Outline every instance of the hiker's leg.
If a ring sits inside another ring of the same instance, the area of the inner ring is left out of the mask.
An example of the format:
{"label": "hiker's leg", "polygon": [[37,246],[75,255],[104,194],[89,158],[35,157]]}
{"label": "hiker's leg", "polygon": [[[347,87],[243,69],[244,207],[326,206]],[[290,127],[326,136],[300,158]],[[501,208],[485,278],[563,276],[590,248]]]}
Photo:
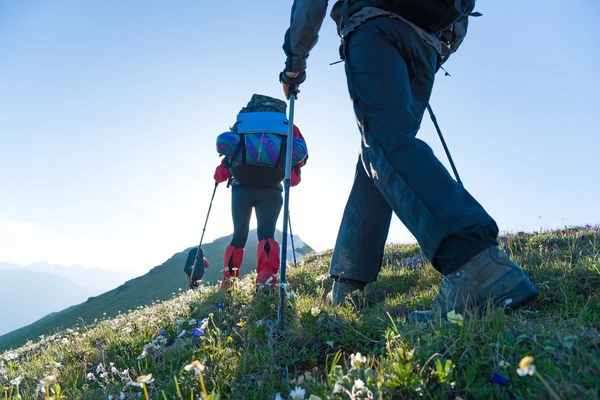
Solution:
{"label": "hiker's leg", "polygon": [[274,237],[277,221],[279,217],[283,203],[283,198],[282,191],[277,188],[261,188],[255,207],[257,222],[257,235],[259,241]]}
{"label": "hiker's leg", "polygon": [[221,288],[225,289],[231,286],[232,284],[229,278],[238,277],[243,260],[244,249],[248,236],[250,219],[252,212],[252,194],[247,187],[239,186],[232,187],[232,215],[234,230],[231,242],[226,248],[224,256],[223,271],[223,277],[221,283]]}
{"label": "hiker's leg", "polygon": [[331,261],[330,276],[339,281],[352,283],[355,287],[362,287],[366,284],[376,280],[381,267],[385,244],[388,234],[392,214],[392,210],[367,173],[360,158],[359,158],[356,169],[354,182],[344,212]]}
{"label": "hiker's leg", "polygon": [[257,219],[257,234],[259,241],[257,248],[257,276],[256,280],[257,288],[262,288],[262,284],[268,281],[273,288],[277,281],[275,275],[279,272],[280,262],[280,247],[274,237],[277,222],[283,203],[282,191],[277,188],[261,189],[255,207]]}
{"label": "hiker's leg", "polygon": [[[437,57],[435,50],[424,42],[415,30],[402,20],[379,18],[364,23],[349,37],[346,49],[346,70],[348,85],[362,137],[363,154],[368,154],[369,164],[364,166],[372,172],[373,182],[390,205],[395,213],[416,238],[427,257],[434,262],[436,268],[445,273],[451,272],[448,266],[459,267],[462,261],[457,259],[469,259],[494,243],[498,230],[494,221],[483,208],[461,185],[455,182],[428,145],[416,137],[433,86]],[[466,230],[472,231],[477,226],[478,235],[468,234],[459,254],[450,248],[440,249],[440,243],[445,239]],[[452,253],[451,257],[439,256],[438,251]],[[435,260],[443,260],[448,265],[441,265]]]}
{"label": "hiker's leg", "polygon": [[253,204],[253,197],[252,188],[242,186],[232,187],[232,215],[234,231],[230,244],[236,248],[243,248],[247,241],[248,236]]}

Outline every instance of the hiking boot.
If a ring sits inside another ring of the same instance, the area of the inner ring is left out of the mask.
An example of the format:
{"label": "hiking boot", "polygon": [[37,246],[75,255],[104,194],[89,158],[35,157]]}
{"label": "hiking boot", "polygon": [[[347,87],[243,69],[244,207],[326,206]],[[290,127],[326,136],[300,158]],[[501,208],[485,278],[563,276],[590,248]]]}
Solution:
{"label": "hiking boot", "polygon": [[255,282],[256,290],[267,291],[266,287],[270,285],[269,292],[276,287],[277,281],[277,274],[279,273],[280,265],[280,247],[277,241],[272,238],[268,238],[259,242],[257,246],[257,269],[256,267],[257,276]]}
{"label": "hiking boot", "polygon": [[356,291],[363,292],[363,289],[351,283],[334,280],[331,291],[327,294],[326,299],[327,302],[335,306],[341,305],[345,301],[352,300],[356,304],[355,298],[352,296]]}
{"label": "hiking boot", "polygon": [[223,290],[225,290],[234,286],[235,286],[235,278],[239,278],[239,271],[243,262],[244,248],[236,248],[231,245],[227,245],[224,257],[224,261],[223,276],[220,287]]}
{"label": "hiking boot", "polygon": [[440,312],[442,318],[446,318],[448,312],[453,310],[457,313],[468,311],[484,312],[489,298],[493,307],[505,307],[509,309],[515,309],[535,298],[540,293],[521,268],[510,259],[507,254],[496,246],[491,246],[474,257],[467,263],[452,273],[444,277],[434,304],[433,310],[427,311],[415,311],[409,315],[408,322],[425,322],[434,318],[436,312]]}

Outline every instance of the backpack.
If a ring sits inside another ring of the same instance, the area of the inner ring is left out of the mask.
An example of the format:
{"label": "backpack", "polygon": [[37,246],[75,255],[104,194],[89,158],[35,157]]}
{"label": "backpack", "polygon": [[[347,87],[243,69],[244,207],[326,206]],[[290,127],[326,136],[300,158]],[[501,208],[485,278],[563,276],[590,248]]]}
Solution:
{"label": "backpack", "polygon": [[[203,249],[200,249],[200,253],[199,257],[198,262],[194,271],[193,271],[195,275],[191,276],[191,281],[194,282],[201,280],[203,277],[205,272],[204,255]],[[184,271],[187,275],[191,275],[193,268],[198,249],[197,247],[189,250],[186,261],[184,267]]]}
{"label": "backpack", "polygon": [[[285,170],[288,129],[288,122],[285,113],[264,111],[265,112],[243,112],[238,114],[236,122],[230,132],[225,132],[217,137],[217,152],[226,157],[226,165],[231,173],[231,177],[241,185],[255,187],[275,187],[285,179]],[[301,162],[307,157],[307,147],[303,139],[293,138],[292,147],[292,166]]]}
{"label": "backpack", "polygon": [[442,51],[441,60],[439,67],[444,64],[453,53],[456,52],[466,37],[469,21],[469,17],[480,17],[482,14],[478,12],[472,12],[462,16],[448,28],[441,32],[440,37],[443,44]]}
{"label": "backpack", "polygon": [[347,0],[348,14],[351,15],[358,11],[362,8],[367,6],[371,6],[395,13],[405,18],[429,33],[437,34],[448,29],[463,16],[471,13],[475,6],[475,0]]}
{"label": "backpack", "polygon": [[[396,13],[419,26],[428,32],[438,35],[442,43],[442,53],[437,68],[439,69],[460,46],[464,40],[467,33],[469,17],[480,17],[481,13],[473,12],[477,0],[458,0],[454,1],[448,0],[338,0],[333,7],[330,15],[337,25],[340,36],[342,31],[343,14],[351,15],[368,6],[375,7]],[[444,19],[438,16],[436,21],[436,15],[445,9],[448,14]]]}

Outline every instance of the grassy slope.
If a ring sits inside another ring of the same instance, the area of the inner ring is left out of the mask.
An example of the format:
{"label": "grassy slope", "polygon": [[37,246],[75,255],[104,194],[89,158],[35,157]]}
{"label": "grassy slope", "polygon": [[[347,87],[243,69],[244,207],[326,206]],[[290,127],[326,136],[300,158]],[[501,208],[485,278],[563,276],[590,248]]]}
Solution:
{"label": "grassy slope", "polygon": [[[124,313],[134,309],[139,306],[149,304],[155,300],[163,300],[168,298],[180,288],[187,289],[187,282],[183,269],[189,248],[181,252],[177,253],[164,263],[154,268],[144,275],[126,282],[117,288],[98,296],[89,298],[86,302],[68,308],[60,312],[53,313],[29,325],[6,334],[0,337],[0,351],[25,344],[27,340],[37,339],[41,335],[47,335],[74,325],[81,319],[88,324],[97,319],[116,316],[120,312]],[[205,257],[209,260],[211,267],[206,269],[205,282],[215,282],[222,277],[221,267],[225,248],[231,240],[231,236],[220,238],[211,243],[202,245],[205,252]],[[249,233],[241,276],[256,268],[256,247],[258,242],[255,229]],[[281,232],[277,231],[277,239],[281,242]]]}
{"label": "grassy slope", "polygon": [[[289,270],[295,297],[286,303],[286,331],[281,336],[271,327],[277,319],[277,296],[254,296],[250,275],[236,289],[221,293],[214,287],[204,287],[198,292],[187,292],[173,298],[76,332],[66,332],[25,347],[4,357],[12,360],[0,368],[8,370],[3,384],[18,376],[24,377],[19,389],[24,398],[29,398],[41,378],[54,372],[66,398],[103,399],[123,391],[126,398],[133,398],[141,389],[126,384],[140,375],[151,373],[155,380],[147,386],[149,398],[189,398],[200,393],[199,380],[183,368],[193,360],[200,360],[207,368],[201,375],[209,391],[219,392],[224,399],[266,399],[279,392],[285,397],[296,385],[321,399],[350,397],[331,396],[334,389],[356,391],[361,379],[376,398],[423,398],[441,399],[508,398],[534,398],[591,399],[600,397],[600,241],[600,229],[583,228],[529,235],[510,235],[506,242],[507,250],[526,270],[541,291],[539,298],[526,308],[508,315],[497,311],[482,317],[466,318],[463,325],[439,321],[423,325],[404,324],[406,312],[430,306],[441,278],[429,265],[413,268],[402,261],[418,253],[418,246],[391,245],[386,248],[384,267],[378,281],[370,286],[358,313],[349,306],[332,308],[321,299],[331,286],[330,279],[322,279],[327,272],[331,252],[306,257],[298,267]],[[537,371],[533,376],[519,377],[516,370],[523,356],[533,356]],[[173,345],[164,349],[158,336],[162,328],[169,343],[180,335],[184,341],[177,351]],[[189,331],[206,320],[202,339],[191,337]],[[112,361],[116,370],[103,375],[99,363],[110,372]],[[366,362],[353,357],[358,351],[367,357]],[[154,340],[157,347],[141,351]],[[63,365],[54,369],[50,362],[59,362]]]}

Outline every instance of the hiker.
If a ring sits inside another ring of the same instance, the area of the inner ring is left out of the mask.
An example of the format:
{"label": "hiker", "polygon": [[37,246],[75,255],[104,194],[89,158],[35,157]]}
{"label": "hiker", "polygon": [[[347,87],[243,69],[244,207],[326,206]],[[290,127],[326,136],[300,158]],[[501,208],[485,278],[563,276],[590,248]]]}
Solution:
{"label": "hiker", "polygon": [[[335,3],[330,15],[336,24],[341,38],[340,55],[345,64],[347,83],[361,137],[361,148],[353,184],[343,215],[330,265],[330,276],[335,280],[328,298],[333,304],[341,304],[348,295],[376,280],[381,267],[384,249],[393,212],[413,234],[429,261],[444,277],[434,304],[434,310],[413,312],[408,318],[412,321],[425,321],[434,317],[434,311],[439,311],[444,318],[451,309],[460,312],[484,304],[489,297],[495,302],[514,309],[537,296],[538,292],[524,272],[497,245],[498,228],[496,222],[462,185],[455,181],[427,144],[416,137],[431,94],[436,72],[463,41],[475,1],[445,2],[426,0],[340,0]],[[291,86],[298,87],[306,78],[306,61],[316,42],[327,8],[327,0],[294,0],[292,7],[290,26],[285,35],[283,48],[287,58],[284,71],[278,76],[288,99]]]}
{"label": "hiker", "polygon": [[[283,187],[281,183],[285,177],[285,159],[288,128],[286,114],[287,102],[264,95],[254,94],[246,107],[242,108],[231,131],[221,134],[217,139],[217,152],[225,156],[215,171],[214,178],[217,183],[228,181],[232,188],[232,216],[234,228],[233,236],[225,251],[224,258],[223,278],[220,288],[225,289],[233,285],[233,278],[238,278],[244,255],[244,248],[247,241],[252,210],[256,212],[258,244],[257,248],[256,289],[267,293],[276,286],[280,263],[280,247],[274,236],[277,222],[283,203]],[[293,126],[293,146],[291,180],[291,187],[297,186],[301,180],[301,169],[306,163],[308,156],[305,141],[298,128]]]}
{"label": "hiker", "polygon": [[[184,267],[184,272],[185,272],[191,288],[198,287],[200,282],[203,278],[205,273],[205,269],[210,267],[209,261],[204,257],[203,250],[201,250],[201,254],[200,256],[203,260],[203,262],[198,262],[194,271],[194,264],[197,253],[198,247],[192,247],[188,252],[187,258]],[[193,271],[193,277],[191,276]]]}

